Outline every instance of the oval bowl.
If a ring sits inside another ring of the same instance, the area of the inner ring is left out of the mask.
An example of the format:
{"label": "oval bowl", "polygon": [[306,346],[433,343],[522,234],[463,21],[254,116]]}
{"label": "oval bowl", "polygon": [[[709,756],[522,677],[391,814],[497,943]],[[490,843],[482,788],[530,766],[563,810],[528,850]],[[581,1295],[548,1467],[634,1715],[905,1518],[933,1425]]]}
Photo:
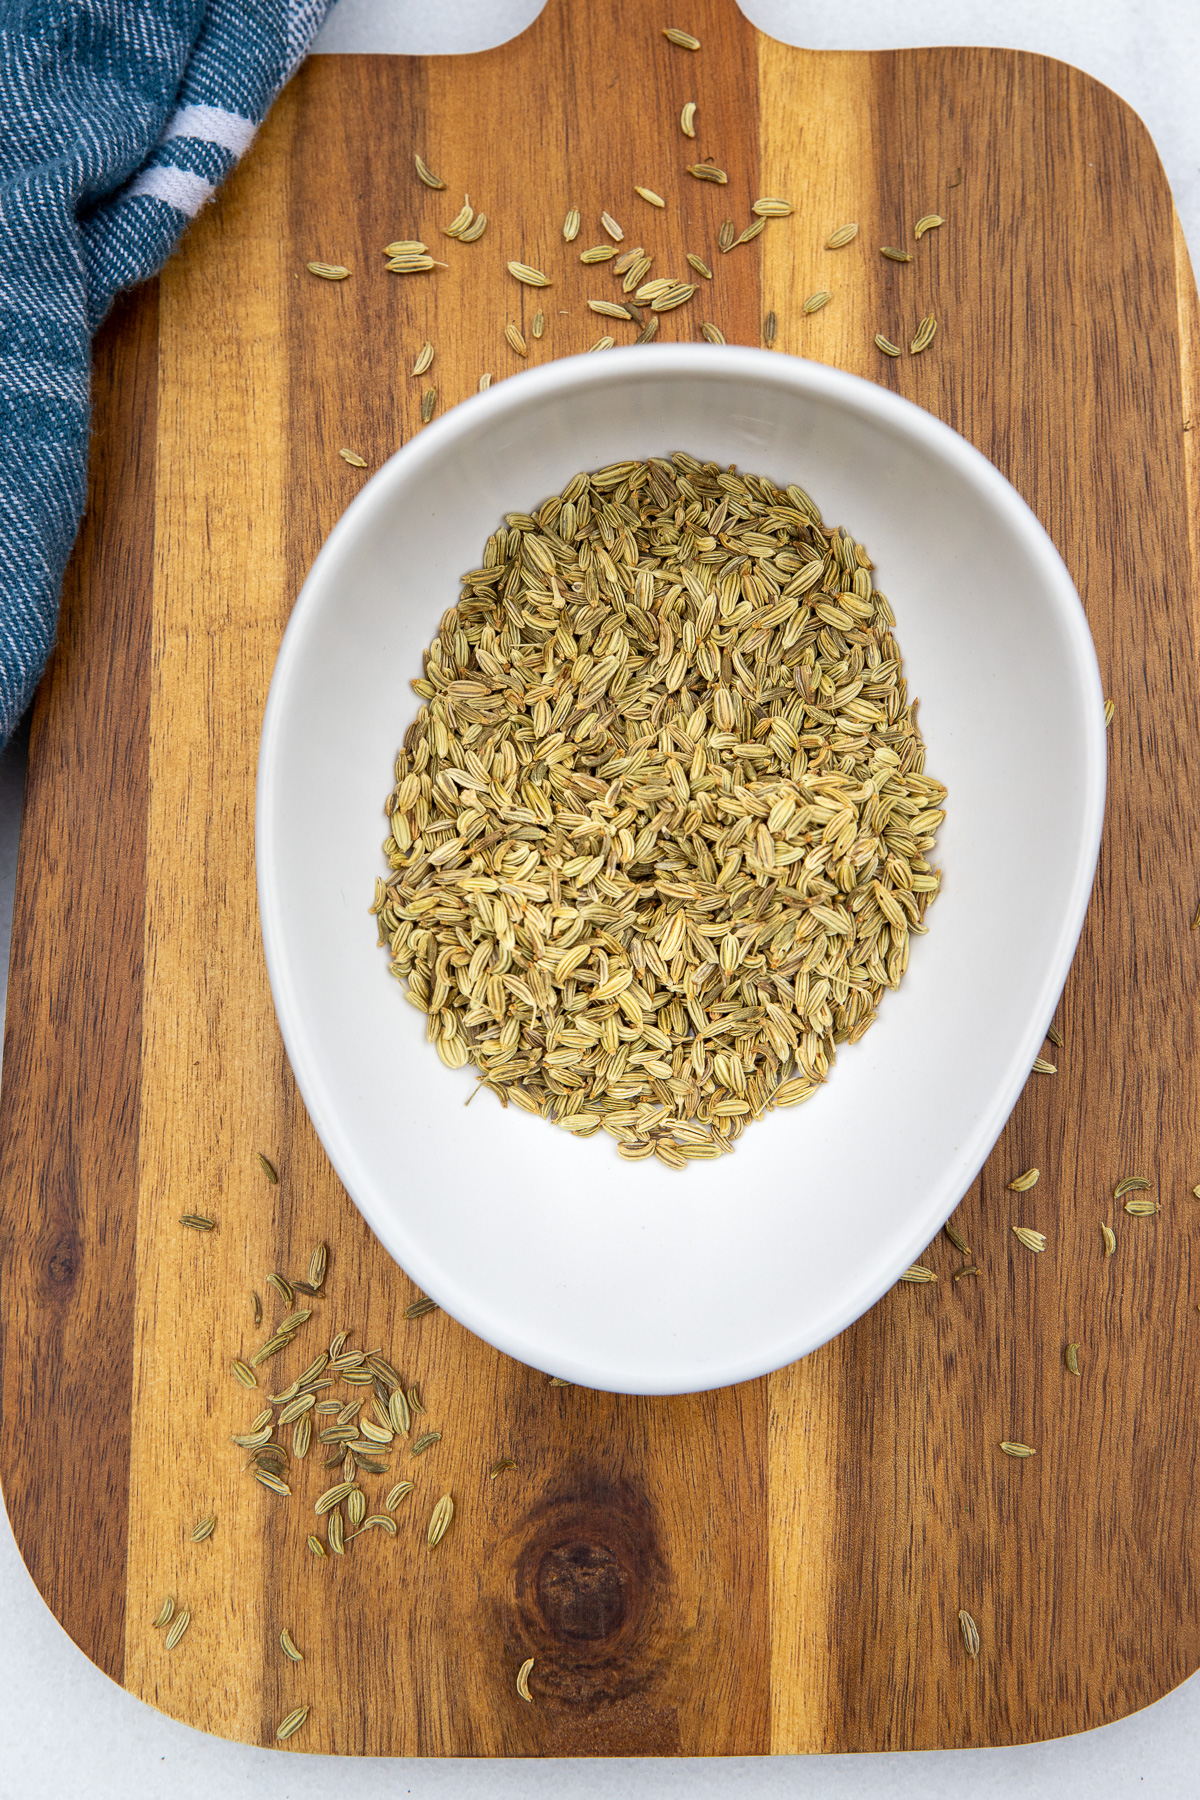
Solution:
{"label": "oval bowl", "polygon": [[[881,387],[821,365],[757,350],[704,345],[631,348],[547,363],[469,399],[419,433],[364,486],[324,543],[293,610],[270,685],[258,767],[256,850],[261,925],[271,988],[288,1056],[310,1115],[341,1181],[382,1244],[420,1286],[469,1329],[525,1363],[593,1388],[651,1394],[701,1390],[758,1376],[814,1350],[866,1310],[923,1251],[975,1177],[1031,1072],[1080,933],[1097,857],[1105,787],[1103,700],[1093,645],[1072,579],[1033,513],[987,459],[939,420]],[[442,615],[504,512],[529,510],[580,470],[677,449],[800,486],[867,546],[895,612],[910,693],[919,695],[928,769],[950,788],[936,854],[944,882],[899,993],[885,995],[876,1024],[856,1046],[843,1046],[828,1082],[810,1103],[751,1125],[731,1155],[675,1174],[655,1162],[624,1163],[606,1135],[583,1141],[481,1093],[467,1111],[473,1072],[444,1069],[387,967],[368,908],[379,873],[394,755],[419,703],[408,687]]]}

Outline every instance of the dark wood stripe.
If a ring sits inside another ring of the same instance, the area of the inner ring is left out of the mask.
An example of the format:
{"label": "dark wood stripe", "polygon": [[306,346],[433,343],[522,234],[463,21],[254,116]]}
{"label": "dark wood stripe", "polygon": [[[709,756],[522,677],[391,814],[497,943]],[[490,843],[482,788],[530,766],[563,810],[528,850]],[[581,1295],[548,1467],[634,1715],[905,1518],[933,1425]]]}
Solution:
{"label": "dark wood stripe", "polygon": [[96,343],[91,477],[86,518],[66,577],[56,650],[35,701],[15,902],[0,1111],[0,1478],[18,1545],[44,1599],[81,1650],[117,1681],[123,1670],[146,829],[157,359],[157,286],[152,284],[118,306]]}

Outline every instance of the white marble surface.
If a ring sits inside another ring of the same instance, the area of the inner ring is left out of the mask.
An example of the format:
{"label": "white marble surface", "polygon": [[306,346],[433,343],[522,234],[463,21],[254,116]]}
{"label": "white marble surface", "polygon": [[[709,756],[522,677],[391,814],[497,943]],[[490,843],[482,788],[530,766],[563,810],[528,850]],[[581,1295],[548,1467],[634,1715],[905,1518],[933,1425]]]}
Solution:
{"label": "white marble surface", "polygon": [[[0,1800],[120,1800],[153,1792],[194,1800],[220,1793],[230,1800],[382,1800],[382,1796],[460,1797],[559,1796],[566,1800],[615,1800],[617,1796],[813,1796],[959,1800],[967,1792],[984,1800],[1052,1794],[1062,1800],[1125,1800],[1132,1795],[1189,1796],[1200,1790],[1200,1676],[1141,1714],[1082,1736],[1020,1749],[815,1758],[553,1763],[338,1760],[228,1744],[166,1719],[115,1687],[77,1651],[40,1599],[20,1560],[6,1520],[0,1513]],[[991,44],[1033,50],[1075,63],[1115,88],[1146,120],[1170,177],[1195,264],[1200,265],[1200,11],[1195,0],[910,0],[846,0],[819,7],[811,0],[744,0],[744,10],[759,27],[784,40],[817,48],[883,48],[938,43]],[[327,22],[318,47],[329,51],[464,52],[505,41],[537,16],[538,0],[341,0]],[[6,982],[25,744],[21,735],[0,758],[0,982]],[[672,0],[664,15],[686,24],[687,0]],[[625,0],[632,17],[647,0]]]}

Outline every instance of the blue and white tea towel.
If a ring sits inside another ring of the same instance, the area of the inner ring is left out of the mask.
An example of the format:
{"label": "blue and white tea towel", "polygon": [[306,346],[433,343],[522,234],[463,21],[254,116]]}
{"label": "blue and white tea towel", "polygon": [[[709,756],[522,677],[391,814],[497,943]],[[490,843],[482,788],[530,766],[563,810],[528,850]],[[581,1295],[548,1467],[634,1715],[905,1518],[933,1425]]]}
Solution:
{"label": "blue and white tea towel", "polygon": [[85,504],[92,336],[116,294],[156,272],[185,228],[245,152],[274,98],[305,53],[330,0],[0,0],[0,744],[7,740],[32,695],[54,640],[62,576]]}

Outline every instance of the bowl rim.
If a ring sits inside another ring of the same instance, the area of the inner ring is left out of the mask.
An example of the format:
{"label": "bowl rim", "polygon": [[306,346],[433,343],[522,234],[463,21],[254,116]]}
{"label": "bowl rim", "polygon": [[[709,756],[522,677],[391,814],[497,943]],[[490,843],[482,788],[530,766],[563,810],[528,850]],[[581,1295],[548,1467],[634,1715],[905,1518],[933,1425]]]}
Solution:
{"label": "bowl rim", "polygon": [[518,415],[545,394],[621,384],[632,374],[688,380],[700,376],[763,382],[840,406],[878,426],[914,440],[958,471],[1023,544],[1056,611],[1073,668],[1095,703],[1083,711],[1084,788],[1080,796],[1081,849],[1029,1024],[1011,1059],[1008,1074],[936,1186],[882,1287],[875,1279],[866,1302],[857,1288],[816,1328],[799,1329],[764,1362],[763,1349],[706,1371],[703,1381],[680,1380],[678,1370],[642,1379],[555,1353],[553,1372],[579,1385],[604,1391],[659,1395],[707,1391],[762,1376],[803,1357],[841,1333],[884,1295],[950,1216],[986,1161],[1024,1086],[1058,1001],[1079,940],[1096,872],[1104,817],[1107,767],[1102,684],[1094,645],[1079,594],[1055,545],[1033,511],[1005,476],[960,433],[912,401],[861,376],[784,353],[740,346],[667,344],[630,347],[560,359],[523,371],[457,404],[396,450],[354,497],[326,536],[297,595],[276,657],[263,718],[256,782],[255,847],[259,923],[271,994],[286,1053],[303,1102],[337,1176],[382,1246],[414,1281],[469,1330],[527,1366],[546,1368],[545,1349],[510,1322],[492,1318],[410,1239],[401,1213],[375,1205],[373,1179],[341,1125],[309,1037],[285,952],[282,895],[276,891],[273,818],[280,776],[279,753],[294,676],[343,558],[360,532],[388,510],[412,476],[473,434],[482,416]]}

